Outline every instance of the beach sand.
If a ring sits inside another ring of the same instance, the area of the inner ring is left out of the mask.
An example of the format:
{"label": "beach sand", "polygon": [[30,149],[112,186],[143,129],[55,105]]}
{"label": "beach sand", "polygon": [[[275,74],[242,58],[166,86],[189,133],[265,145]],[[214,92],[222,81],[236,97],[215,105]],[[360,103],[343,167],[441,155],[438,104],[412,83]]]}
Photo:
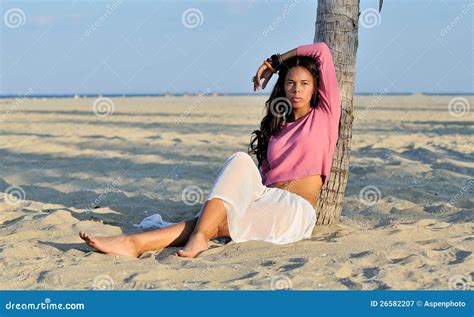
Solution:
{"label": "beach sand", "polygon": [[[236,151],[246,151],[251,132],[258,127],[263,114],[264,96],[206,97],[159,97],[111,98],[114,112],[104,116],[93,114],[94,98],[0,100],[0,253],[0,289],[283,289],[441,289],[473,287],[474,247],[473,183],[474,167],[472,146],[473,112],[456,117],[447,110],[454,96],[406,96],[355,96],[355,112],[349,180],[340,224],[316,227],[311,239],[281,246],[257,241],[242,243],[212,241],[208,250],[195,259],[180,258],[173,255],[177,248],[145,253],[137,259],[94,252],[77,235],[81,229],[98,236],[137,232],[133,225],[149,215],[160,212],[167,221],[180,221],[192,217],[201,208],[199,201],[205,198],[226,158]],[[474,106],[474,96],[464,96],[467,102]]]}

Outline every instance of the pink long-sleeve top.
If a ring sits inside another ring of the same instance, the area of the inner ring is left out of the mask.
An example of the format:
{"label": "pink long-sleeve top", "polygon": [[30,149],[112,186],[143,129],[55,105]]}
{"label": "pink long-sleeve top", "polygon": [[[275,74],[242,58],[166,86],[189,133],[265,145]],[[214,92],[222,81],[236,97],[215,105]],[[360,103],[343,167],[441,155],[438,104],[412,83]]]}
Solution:
{"label": "pink long-sleeve top", "polygon": [[318,88],[319,96],[319,104],[303,116],[292,122],[284,123],[280,131],[275,135],[270,137],[267,152],[267,160],[263,160],[260,170],[262,181],[265,186],[281,181],[286,181],[314,175],[321,175],[324,184],[330,174],[333,156],[338,138],[339,121],[341,112],[341,103],[338,84],[332,55],[326,43],[320,42],[312,44],[297,46],[296,55],[312,57],[318,65],[320,76]]}

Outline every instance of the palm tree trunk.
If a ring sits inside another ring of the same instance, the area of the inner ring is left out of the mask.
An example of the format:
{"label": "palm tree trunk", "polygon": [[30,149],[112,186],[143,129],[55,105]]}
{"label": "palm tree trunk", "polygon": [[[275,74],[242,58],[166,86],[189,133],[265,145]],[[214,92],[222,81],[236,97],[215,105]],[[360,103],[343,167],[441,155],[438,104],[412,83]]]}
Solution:
{"label": "palm tree trunk", "polygon": [[337,223],[343,207],[344,196],[349,174],[349,163],[351,148],[353,113],[353,102],[355,75],[356,55],[358,44],[358,32],[359,0],[318,0],[316,27],[314,42],[325,42],[331,50],[336,70],[341,96],[342,107],[339,131],[339,137],[333,159],[331,174],[327,181],[321,190],[315,210],[318,215],[317,225]]}

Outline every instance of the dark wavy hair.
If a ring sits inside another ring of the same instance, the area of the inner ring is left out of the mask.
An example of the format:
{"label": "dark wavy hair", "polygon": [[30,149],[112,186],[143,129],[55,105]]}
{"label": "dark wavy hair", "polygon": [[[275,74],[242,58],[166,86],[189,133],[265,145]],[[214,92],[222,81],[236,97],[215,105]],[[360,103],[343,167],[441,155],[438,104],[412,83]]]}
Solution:
{"label": "dark wavy hair", "polygon": [[313,77],[313,82],[316,88],[310,102],[310,108],[316,108],[319,100],[318,88],[319,86],[319,79],[320,75],[318,66],[313,58],[304,56],[296,56],[286,60],[283,64],[278,72],[278,79],[274,86],[269,98],[265,103],[266,113],[260,124],[260,130],[253,130],[247,154],[256,155],[259,169],[267,155],[267,150],[270,137],[277,134],[281,129],[282,124],[290,119],[292,112],[292,107],[291,103],[286,97],[284,88],[285,80],[288,72],[292,67],[299,66],[303,67],[309,71]]}

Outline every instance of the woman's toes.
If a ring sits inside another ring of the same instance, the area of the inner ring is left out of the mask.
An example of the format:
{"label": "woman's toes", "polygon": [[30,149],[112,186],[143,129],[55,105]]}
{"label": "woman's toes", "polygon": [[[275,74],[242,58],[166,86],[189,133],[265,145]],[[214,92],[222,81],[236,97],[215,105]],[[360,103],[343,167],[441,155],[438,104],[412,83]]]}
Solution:
{"label": "woman's toes", "polygon": [[198,255],[203,252],[202,251],[198,252],[190,251],[179,250],[178,253],[179,256],[184,257],[194,258],[198,256]]}
{"label": "woman's toes", "polygon": [[177,253],[178,256],[186,257],[190,254],[188,252],[181,250],[180,249]]}
{"label": "woman's toes", "polygon": [[95,237],[91,236],[86,233],[82,231],[81,231],[79,235],[85,241],[87,245],[94,247],[94,246],[97,241]]}
{"label": "woman's toes", "polygon": [[94,245],[97,241],[97,238],[93,236],[87,236],[87,240],[90,245]]}

